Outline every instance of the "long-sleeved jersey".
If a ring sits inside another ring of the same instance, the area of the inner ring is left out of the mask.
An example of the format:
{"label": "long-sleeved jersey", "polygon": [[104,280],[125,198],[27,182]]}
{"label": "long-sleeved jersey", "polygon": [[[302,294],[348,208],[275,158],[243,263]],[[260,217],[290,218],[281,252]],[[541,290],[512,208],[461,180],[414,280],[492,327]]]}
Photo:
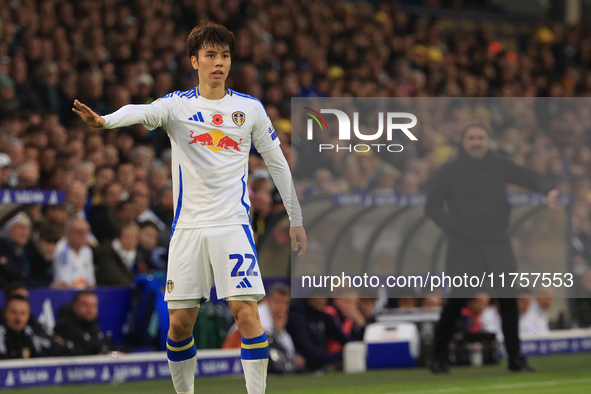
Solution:
{"label": "long-sleeved jersey", "polygon": [[[162,126],[170,136],[172,151],[172,169],[175,210],[173,228],[196,228],[249,223],[250,202],[247,187],[249,151],[252,143],[265,159],[271,157],[274,161],[277,156],[268,153],[279,150],[279,139],[261,102],[253,97],[227,89],[224,97],[218,100],[209,100],[199,95],[199,86],[186,92],[171,93],[149,105],[127,105],[112,114],[104,116],[106,123],[105,128],[114,128],[139,123],[151,130]],[[285,177],[284,171],[278,174],[268,166],[282,197],[294,227],[302,224],[301,213],[290,176]],[[280,166],[289,173],[287,163],[282,159],[285,164]]]}

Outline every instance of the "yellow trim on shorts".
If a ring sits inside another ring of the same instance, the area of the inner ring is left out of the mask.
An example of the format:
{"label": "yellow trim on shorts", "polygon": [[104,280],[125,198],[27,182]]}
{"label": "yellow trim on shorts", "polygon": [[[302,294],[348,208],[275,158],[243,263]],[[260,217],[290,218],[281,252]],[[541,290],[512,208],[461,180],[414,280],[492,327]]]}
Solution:
{"label": "yellow trim on shorts", "polygon": [[244,349],[251,349],[268,347],[268,341],[266,341],[262,343],[253,344],[249,345],[242,343],[241,346]]}
{"label": "yellow trim on shorts", "polygon": [[192,339],[192,341],[188,344],[184,346],[180,347],[174,347],[167,343],[167,348],[172,351],[176,351],[179,352],[188,349],[194,345],[194,339]]}

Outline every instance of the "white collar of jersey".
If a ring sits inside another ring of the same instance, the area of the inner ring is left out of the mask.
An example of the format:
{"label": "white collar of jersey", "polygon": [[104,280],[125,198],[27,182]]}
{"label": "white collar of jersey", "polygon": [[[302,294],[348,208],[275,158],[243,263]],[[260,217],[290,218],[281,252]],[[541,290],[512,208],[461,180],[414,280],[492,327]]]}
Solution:
{"label": "white collar of jersey", "polygon": [[[232,96],[233,92],[232,90],[226,87],[225,86],[226,91],[226,95]],[[196,90],[196,94],[197,98],[201,97],[200,94],[199,89],[199,85],[197,85]],[[225,97],[224,95],[223,99]],[[204,99],[203,96],[202,99]]]}

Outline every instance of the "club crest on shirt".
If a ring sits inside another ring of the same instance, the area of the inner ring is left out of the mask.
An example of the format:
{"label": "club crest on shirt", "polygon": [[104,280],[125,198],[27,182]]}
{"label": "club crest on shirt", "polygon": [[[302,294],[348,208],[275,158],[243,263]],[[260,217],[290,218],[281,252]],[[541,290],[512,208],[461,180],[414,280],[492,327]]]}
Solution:
{"label": "club crest on shirt", "polygon": [[172,280],[168,280],[166,286],[168,292],[171,293],[174,287],[174,282]]}
{"label": "club crest on shirt", "polygon": [[221,113],[213,113],[211,116],[211,123],[215,126],[223,126],[224,124],[224,115]]}
{"label": "club crest on shirt", "polygon": [[240,111],[237,111],[232,114],[232,119],[235,124],[240,127],[245,121],[245,115],[244,113]]}

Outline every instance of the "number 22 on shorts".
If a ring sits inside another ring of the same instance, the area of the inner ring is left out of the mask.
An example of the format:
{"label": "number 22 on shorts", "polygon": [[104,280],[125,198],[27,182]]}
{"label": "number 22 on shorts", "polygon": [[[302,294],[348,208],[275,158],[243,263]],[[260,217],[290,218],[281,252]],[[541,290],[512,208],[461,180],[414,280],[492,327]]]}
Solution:
{"label": "number 22 on shorts", "polygon": [[[253,272],[256,265],[256,259],[254,255],[250,254],[245,254],[244,257],[239,254],[230,254],[229,257],[232,260],[237,260],[235,265],[231,272],[231,277],[252,276],[258,276],[258,272]],[[251,260],[251,263],[246,273],[243,271],[238,271],[244,262],[244,258]]]}

